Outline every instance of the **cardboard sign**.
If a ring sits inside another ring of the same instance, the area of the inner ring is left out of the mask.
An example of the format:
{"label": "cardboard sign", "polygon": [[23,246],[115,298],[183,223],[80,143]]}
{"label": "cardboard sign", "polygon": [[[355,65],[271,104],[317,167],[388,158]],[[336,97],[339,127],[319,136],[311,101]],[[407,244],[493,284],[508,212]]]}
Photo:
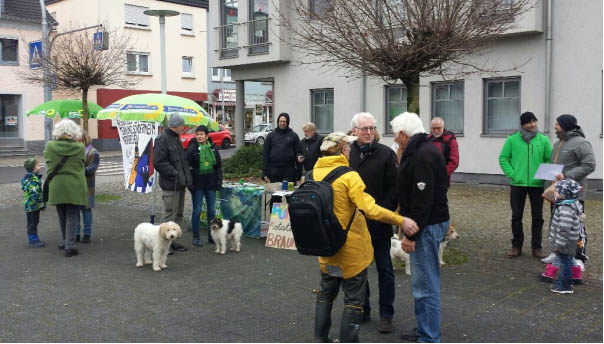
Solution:
{"label": "cardboard sign", "polygon": [[286,202],[281,203],[273,203],[269,226],[265,246],[268,247],[284,249],[296,250],[294,239],[289,218],[288,206]]}
{"label": "cardboard sign", "polygon": [[116,120],[119,134],[122,151],[125,188],[132,191],[142,193],[148,193],[152,191],[152,187],[155,177],[153,163],[153,151],[154,139],[158,136],[159,124],[157,123],[137,121],[124,121]]}

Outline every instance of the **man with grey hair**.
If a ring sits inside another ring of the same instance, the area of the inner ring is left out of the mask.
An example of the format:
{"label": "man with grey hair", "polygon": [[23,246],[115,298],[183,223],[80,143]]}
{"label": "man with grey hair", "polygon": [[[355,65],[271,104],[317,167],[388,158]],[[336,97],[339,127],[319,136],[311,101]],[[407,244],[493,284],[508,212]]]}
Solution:
{"label": "man with grey hair", "polygon": [[[154,168],[159,172],[159,185],[162,190],[162,198],[164,210],[161,222],[173,221],[182,225],[184,208],[184,201],[186,189],[192,184],[192,179],[187,161],[185,156],[185,152],[179,136],[186,130],[185,121],[179,114],[175,113],[170,115],[168,122],[168,126],[155,140],[153,159]],[[171,250],[186,251],[187,248],[177,243],[173,242],[171,246]]]}
{"label": "man with grey hair", "polygon": [[400,336],[403,340],[425,342],[441,342],[440,321],[441,308],[440,301],[440,267],[438,255],[439,244],[444,238],[449,226],[449,216],[447,194],[448,181],[446,165],[442,154],[428,139],[419,116],[413,113],[404,112],[390,122],[395,136],[395,140],[403,150],[397,179],[400,214],[413,219],[420,229],[416,234],[404,232],[402,247],[405,252],[410,253],[411,273],[411,287],[415,305],[415,315],[417,322],[417,328]]}
{"label": "man with grey hair", "polygon": [[315,124],[311,122],[307,122],[302,128],[304,133],[304,138],[300,141],[304,158],[302,165],[305,171],[309,171],[312,170],[316,162],[320,156],[320,147],[324,137],[316,133],[316,128]]}
{"label": "man with grey hair", "polygon": [[445,121],[440,117],[434,117],[431,121],[431,134],[428,135],[428,139],[443,153],[445,159],[449,181],[449,186],[452,173],[456,170],[459,164],[459,152],[456,137],[454,133],[445,129]]}
{"label": "man with grey hair", "polygon": [[[352,144],[349,158],[350,166],[358,172],[366,187],[365,192],[372,196],[378,205],[390,210],[395,210],[397,202],[395,193],[396,185],[396,155],[390,148],[377,142],[375,138],[376,129],[374,116],[370,113],[362,112],[354,115],[351,121],[352,133],[358,139]],[[376,329],[381,333],[389,333],[393,331],[392,319],[394,314],[395,286],[395,278],[390,253],[392,230],[392,226],[386,223],[372,220],[366,220],[370,232],[372,245],[374,249],[374,257],[378,274],[380,323]],[[364,303],[363,321],[369,321],[371,309],[370,304],[370,291],[369,284],[367,284]]]}

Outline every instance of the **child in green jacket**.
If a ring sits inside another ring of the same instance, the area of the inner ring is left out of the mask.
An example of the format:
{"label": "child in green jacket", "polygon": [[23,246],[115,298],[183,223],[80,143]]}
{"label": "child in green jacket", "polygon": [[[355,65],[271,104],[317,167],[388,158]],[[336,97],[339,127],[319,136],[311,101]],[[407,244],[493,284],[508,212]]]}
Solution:
{"label": "child in green jacket", "polygon": [[42,192],[41,174],[39,174],[40,166],[36,159],[30,158],[24,162],[24,167],[27,171],[21,182],[21,187],[24,193],[24,197],[23,198],[27,221],[27,231],[29,243],[29,247],[35,248],[44,247],[46,242],[39,240],[37,232],[37,227],[39,223],[40,211],[46,209],[46,205],[43,201]]}

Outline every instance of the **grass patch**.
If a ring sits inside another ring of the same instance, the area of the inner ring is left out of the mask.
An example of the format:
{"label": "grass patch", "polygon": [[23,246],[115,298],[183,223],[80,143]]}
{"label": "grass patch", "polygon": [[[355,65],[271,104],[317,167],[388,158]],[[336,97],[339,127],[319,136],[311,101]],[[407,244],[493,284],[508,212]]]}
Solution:
{"label": "grass patch", "polygon": [[121,196],[112,194],[96,194],[95,197],[95,202],[105,203],[113,201],[116,201],[121,199]]}
{"label": "grass patch", "polygon": [[[469,259],[468,254],[461,250],[454,247],[446,247],[443,255],[443,259],[446,264],[445,267],[455,266],[465,264]],[[393,267],[398,270],[404,270],[405,266],[405,262],[401,262],[397,261],[398,262],[393,262]]]}

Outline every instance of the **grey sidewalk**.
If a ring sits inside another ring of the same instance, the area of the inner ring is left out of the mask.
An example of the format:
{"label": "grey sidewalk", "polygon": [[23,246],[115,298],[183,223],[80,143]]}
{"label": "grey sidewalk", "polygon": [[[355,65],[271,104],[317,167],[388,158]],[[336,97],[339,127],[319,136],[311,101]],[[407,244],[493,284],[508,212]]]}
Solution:
{"label": "grey sidewalk", "polygon": [[[189,251],[176,253],[168,258],[168,269],[154,273],[150,267],[136,268],[132,236],[136,224],[148,220],[148,212],[118,201],[115,205],[97,204],[91,245],[79,245],[81,255],[66,259],[57,248],[60,236],[54,206],[41,215],[40,236],[49,246],[39,249],[26,248],[25,219],[21,205],[1,205],[0,249],[0,342],[312,342],[314,307],[313,288],[317,288],[319,279],[316,259],[289,251],[265,248],[263,240],[244,238],[241,253],[214,254],[213,247],[192,248],[190,233],[186,232],[180,242],[189,247]],[[544,266],[526,254],[515,261],[504,258],[509,242],[509,209],[503,208],[505,189],[456,185],[450,198],[453,218],[462,238],[448,246],[468,253],[469,261],[463,265],[442,268],[442,314],[443,342],[601,342],[603,337],[601,261],[602,226],[601,201],[592,201],[589,251],[593,261],[586,265],[590,273],[584,285],[575,287],[575,295],[555,295],[549,291],[549,285],[537,281],[536,275]],[[400,342],[399,333],[414,326],[413,306],[408,277],[399,269],[396,273],[395,333],[385,335],[377,333],[377,293],[372,294],[373,321],[361,327],[361,340],[365,342]],[[333,314],[332,334],[337,335],[343,300],[339,296]],[[373,265],[370,269],[370,282],[373,290],[377,291],[377,277]],[[479,197],[490,199],[488,203]]]}

